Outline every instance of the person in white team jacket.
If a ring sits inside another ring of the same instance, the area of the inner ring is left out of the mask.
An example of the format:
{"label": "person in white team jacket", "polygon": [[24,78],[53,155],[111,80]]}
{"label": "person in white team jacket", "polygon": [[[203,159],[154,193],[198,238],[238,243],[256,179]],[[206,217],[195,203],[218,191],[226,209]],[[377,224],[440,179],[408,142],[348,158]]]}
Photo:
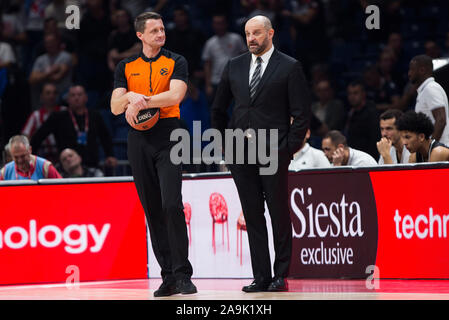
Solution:
{"label": "person in white team jacket", "polygon": [[434,130],[431,137],[442,144],[449,145],[449,119],[448,98],[442,86],[435,81],[434,77],[432,77],[433,71],[433,63],[431,57],[424,55],[417,55],[410,61],[408,76],[412,84],[418,85],[415,112],[421,112],[430,118],[434,126]]}
{"label": "person in white team jacket", "polygon": [[331,165],[329,161],[325,155],[321,150],[314,148],[307,143],[311,133],[309,128],[304,139],[304,145],[299,151],[294,154],[293,158],[290,163],[289,168],[288,166],[289,171],[298,171],[302,169],[318,168],[322,168],[331,167]]}

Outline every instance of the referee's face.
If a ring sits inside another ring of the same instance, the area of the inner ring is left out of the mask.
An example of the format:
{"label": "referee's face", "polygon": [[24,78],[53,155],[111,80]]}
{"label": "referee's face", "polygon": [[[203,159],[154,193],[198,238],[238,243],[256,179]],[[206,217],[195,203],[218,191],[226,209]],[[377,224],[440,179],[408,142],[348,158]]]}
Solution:
{"label": "referee's face", "polygon": [[148,19],[145,24],[145,29],[143,33],[137,32],[137,36],[142,42],[144,46],[155,48],[161,48],[165,43],[165,30],[164,25],[161,19]]}

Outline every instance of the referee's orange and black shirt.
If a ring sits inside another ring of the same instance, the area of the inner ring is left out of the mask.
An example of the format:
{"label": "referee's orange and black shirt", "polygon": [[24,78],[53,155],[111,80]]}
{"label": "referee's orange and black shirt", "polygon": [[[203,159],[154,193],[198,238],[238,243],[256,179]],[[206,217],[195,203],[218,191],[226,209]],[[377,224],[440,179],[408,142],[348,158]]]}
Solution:
{"label": "referee's orange and black shirt", "polygon": [[[130,91],[149,96],[155,95],[169,90],[170,80],[176,79],[181,80],[187,83],[188,79],[188,67],[186,59],[182,56],[162,48],[156,57],[148,58],[142,53],[134,55],[119,62],[116,68],[114,78],[114,89],[119,88],[125,88]],[[160,118],[180,118],[180,113],[179,104],[176,105],[160,108]]]}

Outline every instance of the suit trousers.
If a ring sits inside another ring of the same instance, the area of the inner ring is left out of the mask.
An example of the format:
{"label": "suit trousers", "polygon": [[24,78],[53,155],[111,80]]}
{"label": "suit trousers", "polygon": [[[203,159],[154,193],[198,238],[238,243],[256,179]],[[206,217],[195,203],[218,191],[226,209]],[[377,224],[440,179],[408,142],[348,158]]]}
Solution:
{"label": "suit trousers", "polygon": [[170,142],[171,131],[179,127],[179,120],[175,118],[159,119],[156,125],[147,131],[138,131],[131,128],[128,134],[128,156],[137,192],[145,213],[149,230],[152,246],[155,256],[161,268],[161,276],[164,281],[172,281],[192,277],[192,267],[188,259],[188,239],[181,193],[182,179],[182,171],[181,164],[175,166],[170,159],[170,149],[177,142]]}
{"label": "suit trousers", "polygon": [[253,275],[257,282],[267,282],[271,280],[271,264],[268,241],[268,235],[265,216],[264,215],[265,208],[264,203],[266,201],[272,225],[272,229],[275,253],[274,266],[274,277],[287,277],[291,259],[292,241],[292,232],[291,221],[288,204],[288,167],[290,160],[287,151],[283,152],[278,152],[278,169],[276,173],[272,175],[260,175],[261,164],[233,164],[229,165],[230,170],[238,191],[246,224],[250,250]]}

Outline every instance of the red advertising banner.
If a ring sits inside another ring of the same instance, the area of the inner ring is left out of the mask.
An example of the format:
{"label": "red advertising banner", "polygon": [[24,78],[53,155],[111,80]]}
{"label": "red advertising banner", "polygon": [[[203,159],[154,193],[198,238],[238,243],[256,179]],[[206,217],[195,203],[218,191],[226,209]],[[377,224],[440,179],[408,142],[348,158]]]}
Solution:
{"label": "red advertising banner", "polygon": [[145,218],[133,183],[123,183],[61,184],[56,185],[0,186],[1,209],[0,232],[0,284],[36,283],[41,282],[65,282],[70,277],[79,281],[98,280],[147,278],[147,254]]}
{"label": "red advertising banner", "polygon": [[449,244],[448,240],[449,214],[448,188],[449,178],[449,169],[427,169],[423,170],[379,171],[370,173],[373,189],[375,195],[378,221],[378,246],[376,262],[381,278],[449,278]]}

